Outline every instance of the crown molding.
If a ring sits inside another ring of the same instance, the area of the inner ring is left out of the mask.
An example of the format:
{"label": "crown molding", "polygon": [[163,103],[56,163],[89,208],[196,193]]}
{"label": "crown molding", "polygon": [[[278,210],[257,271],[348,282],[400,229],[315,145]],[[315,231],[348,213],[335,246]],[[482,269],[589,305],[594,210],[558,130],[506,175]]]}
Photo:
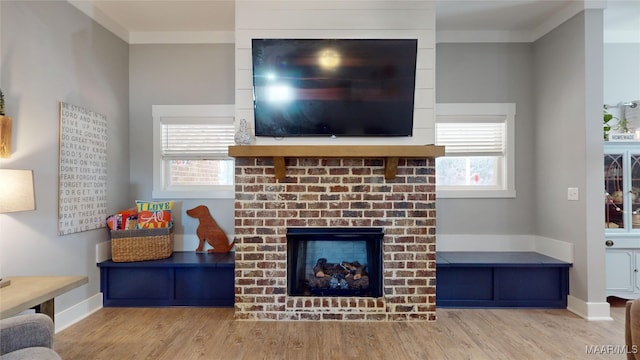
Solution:
{"label": "crown molding", "polygon": [[78,0],[66,0],[71,4],[83,13],[123,40],[128,43],[129,41],[129,33],[126,29],[106,15],[101,11],[98,8],[94,7],[92,3],[88,1]]}
{"label": "crown molding", "polygon": [[581,1],[573,1],[555,13],[542,23],[530,32],[531,42],[534,42],[541,38],[559,26],[587,8],[585,3]]}
{"label": "crown molding", "polygon": [[129,44],[231,44],[235,43],[235,31],[184,31],[182,32],[132,32],[129,36]]}
{"label": "crown molding", "polygon": [[129,44],[204,44],[235,43],[235,31],[196,31],[174,32],[128,32],[126,29],[106,15],[98,8],[88,1],[78,0],[66,0],[72,5],[99,24]]}
{"label": "crown molding", "polygon": [[[518,31],[436,31],[436,43],[487,43],[492,42],[496,43],[517,42],[534,42],[546,35],[557,27],[581,12],[588,9],[597,9],[604,10],[607,6],[607,1],[571,1],[564,7],[534,29]],[[618,35],[625,35],[625,39],[636,39],[640,38],[640,33],[635,35],[632,31],[630,34],[609,34],[610,41],[607,41],[606,31],[605,33],[605,42],[628,42],[630,41],[611,41]]]}
{"label": "crown molding", "polygon": [[531,42],[531,34],[527,31],[436,31],[436,43],[508,43]]}
{"label": "crown molding", "polygon": [[[235,42],[235,31],[198,31],[176,32],[130,32],[106,15],[89,1],[83,0],[66,0],[72,5],[102,26],[129,44],[229,44]],[[577,14],[587,9],[605,9],[608,1],[573,1],[534,29],[530,30],[516,31],[436,31],[436,43],[509,43],[534,42]],[[604,31],[604,43],[640,43],[640,31]]]}

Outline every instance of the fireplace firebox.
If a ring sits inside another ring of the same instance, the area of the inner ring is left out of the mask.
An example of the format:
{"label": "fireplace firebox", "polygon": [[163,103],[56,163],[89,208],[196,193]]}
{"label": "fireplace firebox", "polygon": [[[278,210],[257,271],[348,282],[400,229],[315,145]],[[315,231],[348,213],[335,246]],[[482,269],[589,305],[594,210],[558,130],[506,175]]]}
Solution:
{"label": "fireplace firebox", "polygon": [[382,241],[385,233],[382,228],[287,228],[287,261],[288,295],[293,296],[345,296],[382,297]]}

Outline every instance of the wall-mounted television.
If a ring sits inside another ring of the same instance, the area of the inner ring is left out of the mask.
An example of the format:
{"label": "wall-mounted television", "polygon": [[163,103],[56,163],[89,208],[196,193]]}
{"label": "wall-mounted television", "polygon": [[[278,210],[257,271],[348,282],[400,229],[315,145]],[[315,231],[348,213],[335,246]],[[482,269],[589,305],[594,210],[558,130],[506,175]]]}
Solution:
{"label": "wall-mounted television", "polygon": [[412,136],[417,46],[417,39],[252,39],[255,132],[256,136],[283,137],[308,136],[365,137],[394,136]]}

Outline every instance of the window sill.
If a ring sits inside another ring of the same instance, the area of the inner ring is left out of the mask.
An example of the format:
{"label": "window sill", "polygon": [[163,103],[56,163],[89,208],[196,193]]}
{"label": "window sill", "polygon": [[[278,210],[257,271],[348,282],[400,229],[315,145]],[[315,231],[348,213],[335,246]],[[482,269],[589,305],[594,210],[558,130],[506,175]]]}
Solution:
{"label": "window sill", "polygon": [[152,193],[152,198],[155,199],[221,199],[235,199],[235,194],[234,190],[213,190],[205,191],[201,190],[197,191],[177,191],[157,190],[153,190]]}
{"label": "window sill", "polygon": [[467,198],[516,198],[516,190],[449,190],[436,190],[436,197],[441,199],[444,198],[462,199]]}

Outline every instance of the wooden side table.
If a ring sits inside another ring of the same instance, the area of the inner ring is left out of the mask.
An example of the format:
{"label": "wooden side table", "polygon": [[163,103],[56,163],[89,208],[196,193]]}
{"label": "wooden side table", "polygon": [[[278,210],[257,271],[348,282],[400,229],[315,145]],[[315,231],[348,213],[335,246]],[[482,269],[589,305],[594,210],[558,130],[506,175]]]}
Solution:
{"label": "wooden side table", "polygon": [[6,278],[11,281],[10,285],[0,289],[0,319],[6,318],[17,314],[25,310],[33,308],[38,312],[43,313],[51,317],[55,322],[54,315],[54,298],[57,296],[88,283],[88,276],[16,276]]}

